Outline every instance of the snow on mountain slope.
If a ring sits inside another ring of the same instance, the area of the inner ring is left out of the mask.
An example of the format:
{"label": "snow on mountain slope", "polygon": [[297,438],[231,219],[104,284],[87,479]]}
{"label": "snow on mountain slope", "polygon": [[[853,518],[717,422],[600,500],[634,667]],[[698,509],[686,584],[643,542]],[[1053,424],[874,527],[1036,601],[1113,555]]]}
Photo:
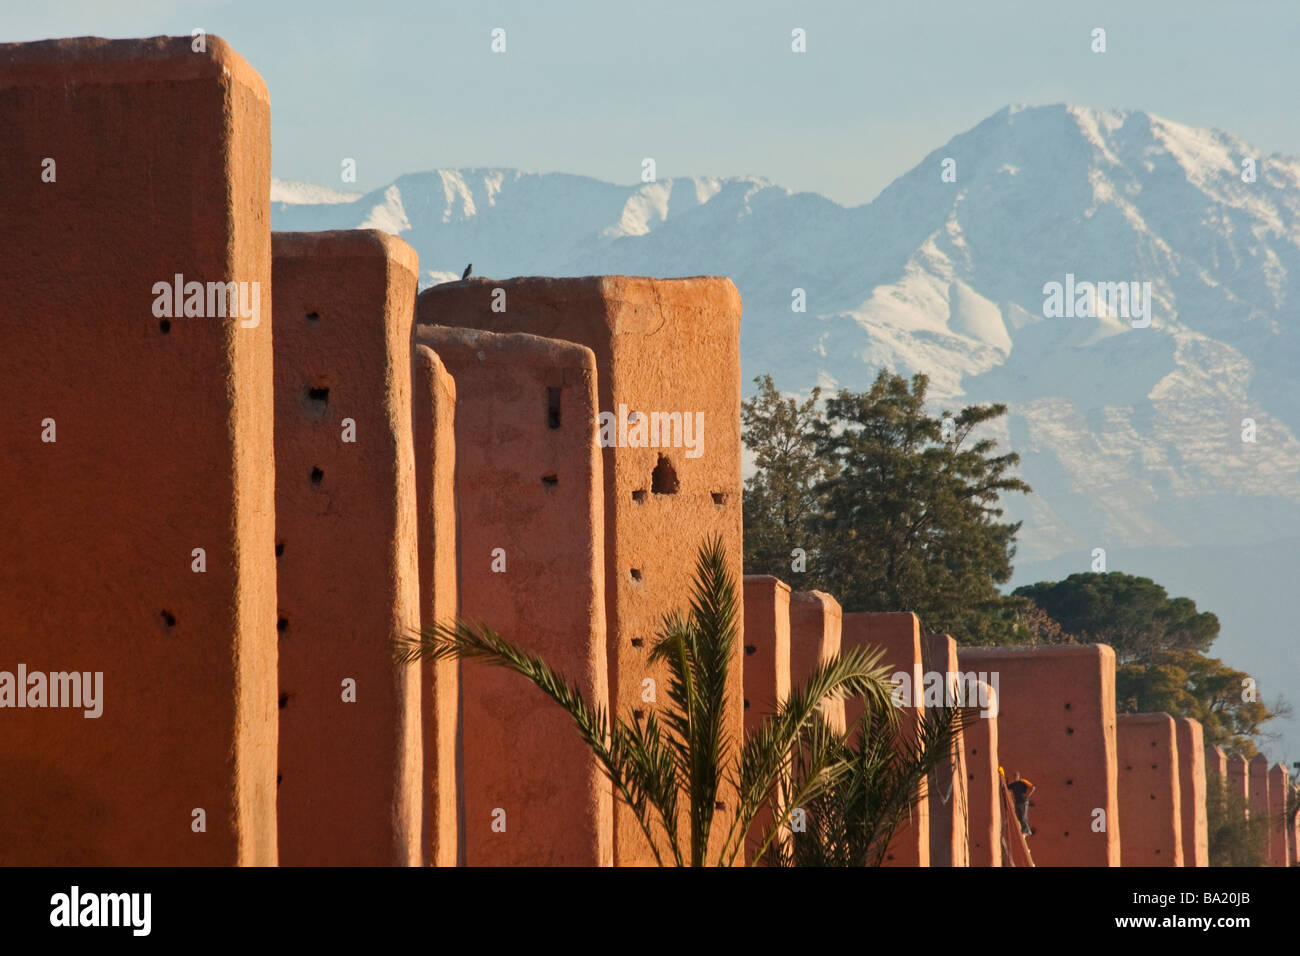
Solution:
{"label": "snow on mountain slope", "polygon": [[[1093,548],[1106,548],[1109,568],[1155,577],[1221,614],[1225,634],[1215,651],[1300,679],[1291,597],[1279,601],[1277,575],[1257,570],[1284,561],[1283,579],[1295,578],[1294,549],[1280,542],[1300,536],[1300,160],[1261,154],[1229,133],[1191,128],[1139,111],[1108,111],[1059,106],[1005,108],[941,146],[865,206],[848,209],[813,193],[794,193],[757,177],[678,179],[626,187],[566,174],[529,174],[509,169],[442,170],[408,175],[364,196],[331,203],[308,191],[295,203],[282,188],[271,211],[274,229],[377,228],[399,234],[419,251],[423,285],[457,278],[470,261],[477,275],[716,274],[732,277],[743,296],[742,359],[746,381],[766,371],[782,390],[867,386],[881,366],[929,375],[936,404],[1005,401],[1010,410],[993,435],[1022,456],[1021,472],[1035,493],[1007,501],[1009,516],[1022,521],[1015,581],[1090,569]],[[1136,328],[1121,307],[1086,295],[1078,302],[1102,305],[1091,317],[1052,317],[1045,286],[1065,282],[1136,283],[1141,304],[1150,290],[1149,327]],[[1232,575],[1215,565],[1235,554],[1257,571]],[[1256,181],[1242,181],[1243,160],[1256,160]],[[942,181],[943,160],[955,161],[956,181]],[[796,290],[804,290],[806,312],[793,312]]]}
{"label": "snow on mountain slope", "polygon": [[341,191],[304,182],[272,179],[271,186],[271,204],[299,205],[334,204],[350,202],[361,197],[361,193]]}
{"label": "snow on mountain slope", "polygon": [[[401,235],[419,251],[424,285],[457,276],[469,261],[480,275],[635,273],[663,276],[719,273],[733,277],[745,301],[741,354],[747,379],[770,370],[782,389],[867,385],[881,366],[928,373],[936,402],[1003,401],[1011,406],[1006,435],[1024,458],[1024,474],[1038,494],[1012,508],[1024,521],[1020,554],[1038,561],[1094,541],[1136,545],[1250,544],[1258,533],[1300,535],[1300,331],[1294,318],[1300,266],[1300,161],[1264,156],[1228,133],[1186,127],[1142,112],[1053,107],[1007,107],[944,145],[862,207],[846,209],[816,194],[795,193],[758,178],[680,179],[625,187],[575,176],[483,168],[416,173],[348,202],[276,203],[275,229],[379,228]],[[1129,313],[1067,318],[1046,316],[1044,286],[1079,281],[1150,285],[1150,327],[1134,328]],[[1242,182],[1242,160],[1257,159],[1257,182]],[[1256,421],[1257,442],[1241,442],[1244,418]],[[795,289],[805,290],[807,312],[791,311]],[[956,182],[940,179],[945,158],[955,160]]]}

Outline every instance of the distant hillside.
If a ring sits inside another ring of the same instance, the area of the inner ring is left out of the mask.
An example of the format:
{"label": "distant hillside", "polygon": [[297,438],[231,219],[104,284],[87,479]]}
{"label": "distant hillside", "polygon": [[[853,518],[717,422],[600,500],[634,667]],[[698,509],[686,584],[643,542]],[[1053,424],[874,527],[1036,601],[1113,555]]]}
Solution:
{"label": "distant hillside", "polygon": [[[1004,109],[936,150],[865,206],[848,209],[816,194],[794,193],[758,178],[693,178],[626,187],[577,176],[498,169],[442,170],[408,175],[357,199],[279,182],[273,189],[272,228],[283,230],[372,227],[397,233],[418,249],[424,285],[456,278],[471,260],[478,275],[633,273],[660,276],[723,274],[735,280],[745,302],[741,350],[746,379],[770,371],[781,389],[798,392],[817,384],[863,388],[882,366],[931,376],[933,397],[945,403],[1004,400],[1011,408],[999,439],[1019,452],[1034,495],[1009,505],[1023,521],[1016,582],[1089,569],[1093,547],[1107,548],[1110,568],[1148,575],[1221,615],[1225,633],[1214,652],[1283,684],[1300,684],[1300,647],[1293,632],[1294,595],[1276,590],[1300,571],[1294,544],[1300,537],[1300,408],[1300,160],[1264,156],[1228,133],[1184,127],[1149,114],[1052,106]],[[1150,328],[1135,328],[1124,315],[1047,318],[1044,286],[1068,275],[1081,282],[1150,282]],[[1257,182],[1241,181],[1242,159],[1258,159]],[[807,313],[790,311],[795,288],[806,290]],[[1254,419],[1257,442],[1242,443],[1242,419]],[[955,160],[956,182],[941,181],[943,159]],[[1300,757],[1300,734],[1289,751]]]}

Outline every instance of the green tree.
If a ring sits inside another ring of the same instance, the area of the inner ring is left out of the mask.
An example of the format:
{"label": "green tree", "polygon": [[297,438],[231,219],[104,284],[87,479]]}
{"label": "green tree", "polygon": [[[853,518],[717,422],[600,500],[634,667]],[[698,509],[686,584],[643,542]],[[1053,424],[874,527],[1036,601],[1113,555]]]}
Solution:
{"label": "green tree", "polygon": [[918,737],[900,736],[892,714],[866,710],[857,725],[844,734],[838,734],[820,721],[805,729],[802,747],[796,750],[794,768],[787,790],[796,790],[812,771],[828,760],[842,764],[847,768],[802,805],[805,812],[805,830],[791,833],[775,847],[774,866],[881,867],[889,844],[918,801],[925,781],[950,756],[956,736],[963,724],[963,710],[956,708],[925,708],[920,715]]}
{"label": "green tree", "polygon": [[1034,583],[1017,589],[1014,594],[1027,598],[1058,622],[1063,629],[1089,642],[1105,642],[1115,650],[1118,664],[1147,663],[1158,653],[1173,651],[1205,652],[1220,632],[1219,620],[1212,612],[1198,612],[1194,601],[1184,597],[1170,598],[1164,588],[1151,579],[1117,572],[1073,574],[1063,581]]}
{"label": "green tree", "polygon": [[1221,660],[1193,651],[1154,652],[1146,663],[1132,663],[1116,668],[1116,708],[1121,712],[1162,712],[1198,720],[1202,725],[1206,746],[1222,745],[1227,753],[1239,753],[1249,759],[1258,753],[1253,737],[1263,734],[1262,724],[1290,710],[1280,701],[1271,709],[1254,695],[1242,693],[1249,675],[1226,666]]}
{"label": "green tree", "polygon": [[1205,654],[1219,633],[1219,620],[1213,613],[1198,611],[1194,601],[1184,597],[1171,598],[1163,587],[1150,579],[1117,572],[1075,574],[1059,582],[1040,582],[1017,589],[1015,593],[1043,610],[1060,628],[1041,627],[1045,643],[1093,642],[1110,644],[1117,654],[1116,695],[1118,712],[1165,712],[1174,716],[1194,718],[1202,724],[1206,746],[1221,745],[1226,751],[1250,758],[1258,752],[1253,738],[1262,734],[1262,724],[1290,710],[1280,699],[1271,708],[1252,693],[1250,677]]}
{"label": "green tree", "polygon": [[1268,863],[1264,849],[1267,833],[1267,820],[1248,818],[1246,801],[1228,786],[1226,780],[1216,772],[1208,771],[1206,777],[1206,806],[1209,865],[1213,867],[1242,866],[1264,866]]}
{"label": "green tree", "polygon": [[[740,753],[728,746],[722,721],[728,705],[725,690],[736,637],[738,602],[721,540],[716,538],[700,548],[688,614],[667,613],[650,659],[666,663],[671,676],[662,721],[653,709],[645,720],[611,720],[603,704],[586,700],[581,691],[536,656],[511,644],[491,629],[459,621],[396,639],[394,653],[399,662],[457,657],[477,659],[517,672],[566,710],[614,788],[616,797],[632,809],[660,864],[707,865],[710,845],[716,848],[711,863],[732,866],[743,849],[746,836],[761,808],[770,808],[772,822],[751,864],[759,861],[788,820],[789,809],[806,803],[848,770],[826,749],[783,803],[776,798],[782,780],[791,774],[791,752],[818,713],[820,701],[848,696],[862,697],[866,708],[884,713],[891,705],[890,669],[879,666],[880,653],[856,649],[820,665],[801,688],[793,688],[778,712],[747,738]],[[719,792],[725,780],[737,795],[737,807],[721,840],[711,842]]]}
{"label": "green tree", "polygon": [[822,514],[817,523],[824,536],[826,557],[819,565],[818,586],[836,595],[846,610],[912,610],[933,630],[950,632],[964,643],[1003,643],[1024,639],[1017,615],[1023,601],[1003,595],[997,587],[1010,580],[1019,522],[1002,522],[1001,495],[1010,492],[1030,492],[1029,486],[1011,473],[1020,460],[1014,452],[998,456],[994,439],[976,437],[977,430],[1005,414],[1006,405],[971,405],[952,415],[933,416],[926,411],[927,376],[915,375],[910,382],[883,369],[867,393],[840,392],[826,402],[824,418],[815,423],[816,449],[832,474],[817,485]]}
{"label": "green tree", "polygon": [[807,562],[816,567],[821,554],[820,535],[814,522],[821,508],[814,487],[828,475],[825,463],[817,457],[813,431],[821,389],[815,388],[804,402],[782,397],[767,374],[753,379],[760,389],[755,397],[742,403],[743,443],[753,454],[756,472],[746,481],[742,506],[744,526],[744,566],[747,573],[786,577],[797,565],[794,552],[801,548]]}

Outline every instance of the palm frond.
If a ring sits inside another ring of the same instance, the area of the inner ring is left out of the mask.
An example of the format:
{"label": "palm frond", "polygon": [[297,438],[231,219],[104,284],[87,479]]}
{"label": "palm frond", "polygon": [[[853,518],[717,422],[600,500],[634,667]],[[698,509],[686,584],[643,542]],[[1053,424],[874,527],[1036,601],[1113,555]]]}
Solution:
{"label": "palm frond", "polygon": [[738,609],[734,579],[727,564],[727,552],[720,537],[713,537],[702,547],[696,563],[689,618],[676,613],[665,616],[661,635],[650,653],[651,662],[665,662],[670,674],[666,722],[673,732],[672,745],[677,753],[683,788],[688,796],[692,865],[704,865],[724,767],[731,758],[726,737],[727,694],[726,686],[735,644]]}
{"label": "palm frond", "polygon": [[664,817],[665,791],[675,795],[675,788],[664,784],[663,774],[664,761],[657,732],[652,736],[617,720],[612,725],[604,705],[588,703],[578,686],[567,682],[536,655],[517,648],[487,626],[457,621],[452,625],[440,623],[409,635],[399,635],[393,639],[393,656],[398,663],[410,664],[423,658],[434,661],[454,658],[479,660],[520,674],[569,713],[580,735],[625,803],[630,807],[661,863],[649,810],[652,806],[664,821],[664,828],[675,835],[675,812]]}
{"label": "palm frond", "polygon": [[735,859],[754,820],[763,807],[769,805],[783,773],[789,771],[793,750],[815,718],[823,701],[854,697],[861,698],[866,709],[874,711],[892,710],[891,696],[893,688],[889,669],[879,665],[883,650],[856,648],[817,666],[802,687],[793,688],[776,713],[765,720],[758,730],[748,736],[742,752],[736,785],[739,795],[738,810],[724,844],[728,860]]}

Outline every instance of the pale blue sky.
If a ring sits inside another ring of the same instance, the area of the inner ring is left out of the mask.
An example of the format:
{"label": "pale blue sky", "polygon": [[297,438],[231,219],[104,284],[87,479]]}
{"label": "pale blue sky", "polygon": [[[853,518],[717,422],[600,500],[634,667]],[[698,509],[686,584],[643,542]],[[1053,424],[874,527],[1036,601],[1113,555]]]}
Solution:
{"label": "pale blue sky", "polygon": [[[586,174],[625,184],[639,180],[641,157],[655,157],[658,176],[758,174],[795,190],[817,191],[848,205],[866,202],[930,151],[1010,102],[1146,109],[1175,121],[1230,130],[1268,154],[1299,154],[1300,3],[1295,0],[1141,0],[868,3],[858,0],[617,3],[610,0],[474,0],[424,2],[261,0],[78,0],[53,4],[0,0],[0,41],[90,34],[117,37],[186,33],[195,26],[223,36],[262,73],[272,94],[274,175],[337,186],[342,157],[356,157],[359,189],[375,188],[404,173],[442,167],[495,165]],[[1090,30],[1107,28],[1108,52],[1090,53]],[[490,30],[506,29],[507,53],[490,53]],[[790,30],[807,30],[807,53],[790,52]]]}

